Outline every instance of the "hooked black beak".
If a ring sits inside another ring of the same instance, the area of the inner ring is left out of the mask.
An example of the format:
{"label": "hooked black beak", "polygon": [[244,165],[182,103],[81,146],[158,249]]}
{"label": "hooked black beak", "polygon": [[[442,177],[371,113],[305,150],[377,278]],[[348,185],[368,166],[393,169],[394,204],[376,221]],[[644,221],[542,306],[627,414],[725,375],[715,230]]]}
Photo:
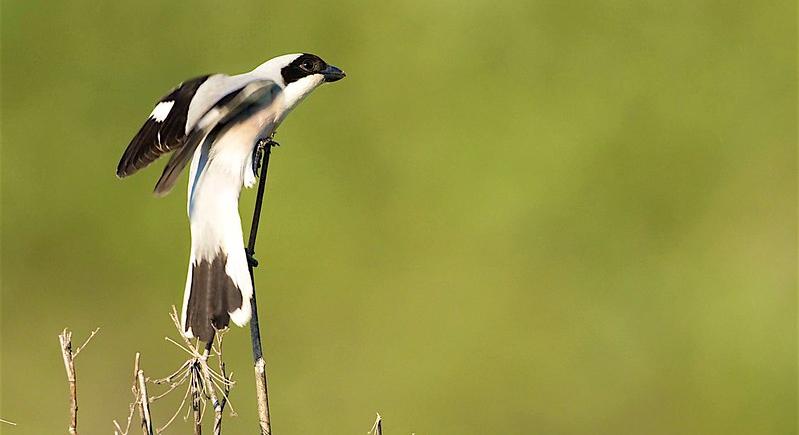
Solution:
{"label": "hooked black beak", "polygon": [[334,82],[339,80],[345,77],[346,75],[342,70],[332,65],[328,65],[322,72],[325,82]]}

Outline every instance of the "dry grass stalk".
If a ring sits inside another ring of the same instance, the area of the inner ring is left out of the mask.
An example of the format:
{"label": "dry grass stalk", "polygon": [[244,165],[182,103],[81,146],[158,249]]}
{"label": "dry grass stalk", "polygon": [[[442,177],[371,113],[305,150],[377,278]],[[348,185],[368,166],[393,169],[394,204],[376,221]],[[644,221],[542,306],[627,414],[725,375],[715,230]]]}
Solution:
{"label": "dry grass stalk", "polygon": [[370,435],[382,435],[382,419],[381,415],[377,412],[376,418],[374,422],[372,427],[368,433]]}
{"label": "dry grass stalk", "polygon": [[[215,402],[214,435],[220,435],[221,431],[224,408],[227,404],[232,384],[231,378],[227,375],[222,355],[223,335],[223,331],[217,331],[216,337],[217,345],[216,355],[220,374],[222,378],[219,383],[215,382],[214,383],[221,393],[222,397],[218,402],[212,395],[213,404]],[[206,369],[207,380],[213,381],[211,371]]]}
{"label": "dry grass stalk", "polygon": [[154,435],[152,421],[149,404],[152,400],[149,398],[146,386],[146,379],[144,375],[144,371],[140,368],[140,353],[136,352],[134,362],[133,379],[131,389],[134,400],[129,406],[129,412],[125,429],[123,430],[116,420],[112,420],[115,427],[115,435],[128,435],[134,413],[138,409],[141,422],[141,427],[144,435]]}
{"label": "dry grass stalk", "polygon": [[153,435],[153,427],[149,403],[150,405],[150,400],[148,396],[146,381],[143,370],[139,367],[140,354],[136,352],[135,363],[135,370],[134,395],[138,397],[140,418],[141,418],[141,424],[144,435]]}
{"label": "dry grass stalk", "polygon": [[77,383],[76,372],[74,362],[75,357],[80,353],[97,333],[100,328],[96,328],[85,341],[85,342],[74,351],[72,348],[72,332],[65,328],[59,336],[60,347],[69,385],[70,395],[70,421],[68,431],[71,435],[77,435],[78,414],[77,391]]}
{"label": "dry grass stalk", "polygon": [[[135,399],[130,405],[126,428],[123,430],[117,421],[113,421],[116,435],[128,435],[133,413],[138,409],[142,420],[142,426],[145,435],[159,434],[165,431],[185,408],[184,421],[192,417],[193,432],[198,435],[202,434],[202,419],[209,401],[214,410],[214,434],[221,434],[223,411],[229,403],[230,390],[234,383],[231,376],[226,372],[222,352],[222,347],[224,331],[216,331],[216,346],[208,346],[201,352],[199,342],[193,343],[182,335],[178,314],[173,305],[170,315],[182,343],[166,336],[166,340],[189,354],[189,358],[180,365],[174,372],[163,378],[152,380],[145,377],[143,372],[139,367],[139,354],[136,355],[134,370],[134,380],[132,390]],[[150,410],[150,404],[168,395],[181,386],[185,386],[185,391],[179,405],[166,423],[154,430]],[[155,396],[149,397],[147,391],[147,382],[160,387],[166,386],[165,390]],[[216,356],[219,372],[210,367],[210,360]],[[235,412],[231,405],[230,416],[236,416]]]}
{"label": "dry grass stalk", "polygon": [[259,358],[254,366],[256,385],[256,395],[258,410],[260,430],[262,435],[271,435],[271,426],[269,410],[267,378],[266,373],[265,362],[263,358]]}
{"label": "dry grass stalk", "polygon": [[[186,391],[180,404],[175,412],[165,425],[157,429],[156,433],[160,433],[170,425],[185,406],[189,397],[192,397],[186,414],[193,416],[193,430],[196,435],[202,435],[202,420],[205,414],[205,410],[209,402],[214,411],[214,424],[213,431],[215,435],[221,434],[221,430],[224,410],[229,403],[229,394],[233,384],[232,375],[226,372],[222,351],[224,331],[217,331],[215,335],[216,347],[213,342],[207,344],[201,352],[200,342],[193,343],[182,334],[179,318],[174,305],[170,316],[182,342],[181,343],[168,337],[164,338],[191,356],[176,371],[164,378],[153,381],[154,384],[170,386],[165,392],[151,399],[151,402],[162,398],[180,386],[186,384]],[[211,368],[210,361],[215,356],[217,360],[218,371]],[[231,415],[235,415],[235,410],[231,407]]]}

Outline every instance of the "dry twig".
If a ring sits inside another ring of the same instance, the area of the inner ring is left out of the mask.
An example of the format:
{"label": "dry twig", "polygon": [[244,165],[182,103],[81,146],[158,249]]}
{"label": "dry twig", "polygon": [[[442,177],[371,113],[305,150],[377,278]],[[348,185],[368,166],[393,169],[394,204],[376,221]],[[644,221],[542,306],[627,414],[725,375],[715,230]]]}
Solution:
{"label": "dry twig", "polygon": [[112,420],[115,427],[115,435],[128,435],[134,413],[138,408],[140,417],[142,430],[144,435],[154,435],[152,421],[149,404],[152,400],[149,398],[146,386],[146,379],[143,371],[140,367],[140,353],[137,352],[135,356],[131,391],[134,398],[133,402],[129,406],[129,412],[125,429],[122,429],[116,420]]}
{"label": "dry twig", "polygon": [[[123,430],[116,421],[113,421],[118,435],[127,435],[134,408],[138,405],[146,435],[159,434],[171,425],[184,408],[191,396],[190,404],[187,408],[186,419],[192,414],[194,434],[198,435],[202,434],[202,419],[209,401],[214,410],[214,434],[221,434],[222,419],[225,406],[229,404],[229,395],[233,383],[231,375],[226,373],[222,352],[223,332],[217,331],[217,345],[215,349],[210,342],[201,353],[199,342],[193,343],[182,334],[178,314],[173,306],[170,316],[178,332],[182,343],[165,336],[166,341],[170,342],[188,354],[189,358],[168,376],[150,381],[144,377],[138,366],[138,353],[134,375],[134,401],[131,405],[127,428]],[[178,407],[167,422],[154,431],[148,405],[166,396],[182,385],[186,385],[185,393]],[[146,382],[151,382],[156,385],[166,385],[166,390],[153,397],[147,397]],[[217,357],[219,372],[209,366],[209,358]],[[231,416],[236,414],[231,404]]]}
{"label": "dry twig", "polygon": [[70,395],[70,423],[67,431],[72,435],[78,435],[77,426],[78,407],[77,400],[77,387],[76,372],[74,363],[74,359],[78,354],[89,342],[96,334],[100,328],[96,328],[82,345],[75,351],[72,350],[72,332],[65,328],[59,336],[60,347],[69,385]]}
{"label": "dry twig", "polygon": [[85,340],[83,344],[76,349],[73,354],[73,359],[77,357],[79,353],[83,350],[99,331],[101,329],[98,327],[90,333],[90,336]]}
{"label": "dry twig", "polygon": [[372,427],[368,433],[370,435],[382,435],[382,419],[381,415],[377,412],[376,418],[374,422]]}
{"label": "dry twig", "polygon": [[139,364],[140,359],[140,355],[137,351],[135,359],[135,366],[134,395],[137,396],[139,405],[139,411],[141,419],[141,424],[144,435],[154,435],[153,427],[149,404],[150,404],[150,400],[148,396],[144,373]]}
{"label": "dry twig", "polygon": [[214,388],[210,387],[212,403],[214,403],[215,414],[214,423],[214,435],[220,435],[224,409],[229,400],[229,395],[232,384],[231,377],[226,373],[225,364],[222,358],[222,353],[223,337],[224,331],[217,331],[215,335],[217,346],[216,353],[219,370],[219,374],[222,378],[213,379],[213,373],[208,367],[206,362],[204,373],[207,383],[213,383],[220,391],[222,398],[218,400],[214,394]]}

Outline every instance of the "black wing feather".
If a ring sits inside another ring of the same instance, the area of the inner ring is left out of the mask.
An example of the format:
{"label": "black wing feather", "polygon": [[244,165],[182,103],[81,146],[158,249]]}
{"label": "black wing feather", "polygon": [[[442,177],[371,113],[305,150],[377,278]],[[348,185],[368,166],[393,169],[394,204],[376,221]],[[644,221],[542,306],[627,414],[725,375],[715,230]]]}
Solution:
{"label": "black wing feather", "polygon": [[187,140],[186,127],[187,117],[190,103],[197,90],[207,79],[210,75],[205,75],[184,82],[160,100],[158,104],[173,101],[174,103],[166,118],[161,123],[150,116],[127,147],[117,167],[117,176],[121,178],[128,176],[147,166],[159,157],[183,145]]}

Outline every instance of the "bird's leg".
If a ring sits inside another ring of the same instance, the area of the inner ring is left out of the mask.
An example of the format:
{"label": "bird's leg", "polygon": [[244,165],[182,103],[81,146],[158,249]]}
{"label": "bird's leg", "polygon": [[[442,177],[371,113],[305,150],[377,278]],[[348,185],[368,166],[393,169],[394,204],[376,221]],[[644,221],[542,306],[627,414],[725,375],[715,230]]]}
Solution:
{"label": "bird's leg", "polygon": [[[256,177],[260,177],[259,170],[264,157],[263,152],[270,152],[271,147],[280,146],[280,144],[273,139],[275,132],[273,132],[270,136],[259,139],[254,149],[252,158],[253,172]],[[254,257],[254,249],[245,248],[245,252],[248,264],[252,268],[258,267],[258,262]]]}
{"label": "bird's leg", "polygon": [[256,146],[253,151],[252,162],[252,167],[253,173],[255,177],[259,177],[259,169],[260,169],[263,152],[265,145],[264,139],[259,139]]}
{"label": "bird's leg", "polygon": [[253,172],[257,178],[259,176],[259,170],[260,168],[264,150],[268,147],[280,146],[280,144],[273,139],[274,133],[268,137],[259,139],[256,146],[253,151],[252,166],[253,164]]}

